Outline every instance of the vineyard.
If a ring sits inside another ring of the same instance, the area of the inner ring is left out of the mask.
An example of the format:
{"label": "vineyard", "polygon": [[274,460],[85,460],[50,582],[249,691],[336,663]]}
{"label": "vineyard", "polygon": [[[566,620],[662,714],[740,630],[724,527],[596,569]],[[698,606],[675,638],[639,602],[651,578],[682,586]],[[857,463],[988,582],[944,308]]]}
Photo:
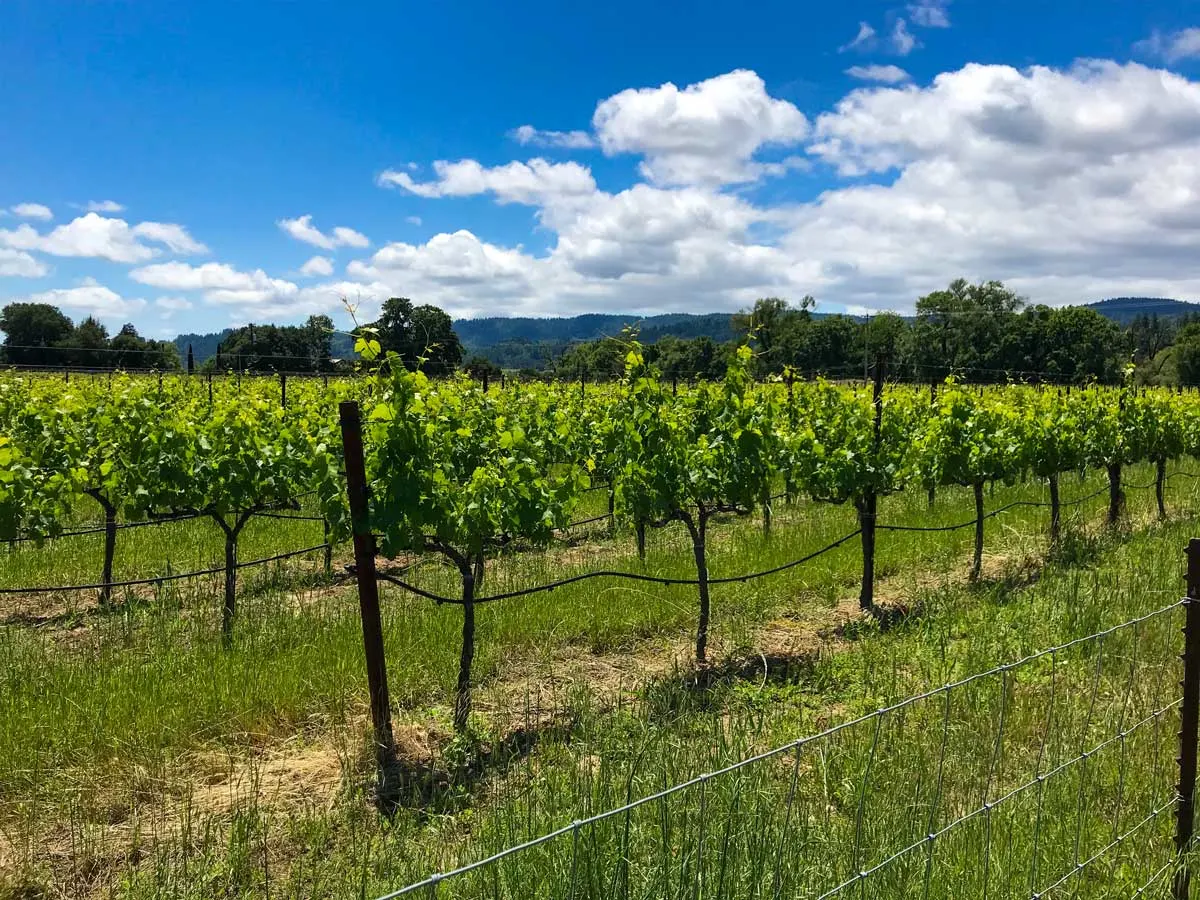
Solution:
{"label": "vineyard", "polygon": [[[422,896],[1030,896],[1163,895],[1171,876],[1182,547],[1193,526],[1200,453],[1200,395],[1161,389],[890,384],[882,362],[867,383],[753,379],[746,347],[720,382],[683,385],[660,378],[633,343],[618,384],[482,384],[463,378],[436,381],[385,363],[354,379],[5,376],[0,384],[0,830],[0,896],[371,896],[416,883]],[[426,877],[499,854],[504,858],[448,879]]]}

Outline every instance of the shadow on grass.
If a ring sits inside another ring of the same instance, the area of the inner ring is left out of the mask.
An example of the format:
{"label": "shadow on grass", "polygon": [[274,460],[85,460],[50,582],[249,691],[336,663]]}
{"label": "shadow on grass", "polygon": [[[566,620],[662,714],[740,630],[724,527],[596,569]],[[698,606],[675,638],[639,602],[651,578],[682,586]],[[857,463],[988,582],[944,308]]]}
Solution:
{"label": "shadow on grass", "polygon": [[424,818],[461,811],[473,805],[481,788],[491,779],[508,774],[514,765],[523,762],[543,743],[570,743],[579,723],[577,714],[569,711],[562,716],[523,724],[503,735],[493,738],[471,731],[459,735],[435,737],[431,748],[412,751],[400,750],[381,784],[376,785],[375,802],[382,812],[391,815],[403,809],[415,810]]}

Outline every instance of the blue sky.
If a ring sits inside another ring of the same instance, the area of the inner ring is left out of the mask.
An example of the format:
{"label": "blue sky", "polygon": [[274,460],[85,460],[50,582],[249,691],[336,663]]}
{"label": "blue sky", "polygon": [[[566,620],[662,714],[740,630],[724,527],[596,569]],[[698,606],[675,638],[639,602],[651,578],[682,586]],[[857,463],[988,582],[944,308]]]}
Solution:
{"label": "blue sky", "polygon": [[916,297],[957,277],[1003,278],[1037,302],[1062,303],[1130,293],[1200,296],[1200,2],[885,2],[720,4],[612,3],[89,3],[19,0],[5,5],[0,42],[0,251],[0,299],[55,302],[76,319],[93,312],[113,328],[128,320],[155,337],[252,321],[297,321],[314,312],[340,313],[343,296],[358,302],[365,318],[390,294],[440,304],[458,316],[733,310],[763,295],[816,296],[822,310],[910,309]]}

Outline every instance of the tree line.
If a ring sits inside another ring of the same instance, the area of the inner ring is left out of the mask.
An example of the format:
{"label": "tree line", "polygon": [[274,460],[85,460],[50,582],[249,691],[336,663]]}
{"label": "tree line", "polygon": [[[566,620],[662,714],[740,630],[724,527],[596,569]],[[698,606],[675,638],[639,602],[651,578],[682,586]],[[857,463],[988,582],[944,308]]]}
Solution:
{"label": "tree line", "polygon": [[[892,313],[864,316],[814,314],[815,300],[808,296],[793,304],[779,298],[765,298],[732,317],[733,330],[744,337],[722,343],[705,336],[689,339],[666,336],[644,347],[646,356],[668,379],[720,379],[738,347],[750,341],[754,351],[754,375],[764,378],[790,371],[804,376],[861,377],[879,357],[887,358],[890,377],[913,381],[940,381],[950,374],[975,382],[996,383],[1012,380],[1119,383],[1130,363],[1136,366],[1138,381],[1147,384],[1200,384],[1200,318],[1139,316],[1125,328],[1091,308],[1079,306],[1057,307],[1030,304],[999,281],[972,284],[962,279],[918,299],[914,316],[905,317]],[[547,371],[559,378],[614,379],[623,371],[626,344],[617,337],[575,344],[556,358]]]}
{"label": "tree line", "polygon": [[[336,331],[332,319],[323,315],[312,315],[301,325],[249,324],[223,333],[212,356],[193,362],[189,349],[182,351],[175,343],[142,338],[132,324],[126,324],[111,338],[105,326],[91,315],[76,324],[54,305],[39,303],[10,303],[0,311],[0,328],[6,337],[0,347],[0,365],[61,368],[178,370],[183,367],[202,372],[240,371],[253,372],[331,372],[352,370],[352,347],[358,328],[348,334]],[[387,350],[396,352],[407,366],[441,376],[460,369],[464,352],[449,315],[436,306],[415,304],[407,298],[390,298],[383,304],[378,320],[365,325]]]}
{"label": "tree line", "polygon": [[[793,303],[774,297],[759,299],[753,307],[729,317],[730,341],[703,334],[683,338],[654,327],[639,335],[647,358],[668,380],[722,379],[737,348],[749,341],[754,349],[754,376],[768,377],[786,372],[840,378],[861,376],[876,357],[887,356],[891,377],[917,381],[940,380],[952,372],[971,381],[1044,380],[1064,382],[1118,383],[1130,362],[1137,367],[1137,381],[1147,384],[1200,384],[1200,317],[1137,316],[1124,328],[1091,308],[1032,305],[999,281],[973,283],[960,279],[919,299],[911,318],[889,313],[870,316],[817,315],[812,296]],[[211,356],[197,361],[198,371],[344,371],[353,367],[353,342],[360,330],[369,329],[385,351],[394,351],[408,368],[442,376],[463,369],[476,378],[499,378],[502,370],[517,371],[525,378],[612,380],[622,373],[628,345],[617,336],[556,346],[510,338],[464,361],[464,348],[450,316],[438,307],[394,296],[383,303],[378,319],[348,333],[336,332],[329,316],[310,316],[303,325],[250,324],[224,333]],[[170,370],[192,365],[172,343],[142,338],[131,323],[110,337],[104,325],[91,315],[77,324],[50,304],[11,303],[0,312],[2,365]]]}
{"label": "tree line", "polygon": [[6,365],[111,369],[178,369],[181,363],[173,343],[143,338],[132,323],[124,324],[116,335],[110,336],[106,327],[91,315],[76,324],[53,305],[37,303],[10,303],[0,311],[0,328],[5,334],[4,344],[0,346],[0,361]]}

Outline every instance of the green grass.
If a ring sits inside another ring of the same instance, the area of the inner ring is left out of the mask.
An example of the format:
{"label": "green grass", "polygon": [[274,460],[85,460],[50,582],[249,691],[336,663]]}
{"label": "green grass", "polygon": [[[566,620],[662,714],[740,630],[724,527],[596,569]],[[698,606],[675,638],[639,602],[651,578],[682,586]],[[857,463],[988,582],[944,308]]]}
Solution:
{"label": "green grass", "polygon": [[[524,684],[519,676],[544,664],[569,669],[573,655],[663,654],[686,642],[695,617],[694,589],[593,582],[480,609],[477,677],[516,708],[486,708],[473,737],[449,743],[442,735],[457,656],[459,613],[385,587],[385,634],[396,717],[432,733],[433,760],[412,757],[405,783],[409,802],[383,819],[366,802],[361,639],[352,589],[327,590],[318,579],[319,559],[246,572],[234,647],[220,649],[217,584],[179,585],[99,614],[83,606],[40,627],[15,622],[0,633],[0,809],[14,887],[52,886],[61,893],[149,897],[370,895],[501,848],[920,691],[1161,607],[1177,597],[1186,521],[1109,539],[1088,537],[1077,527],[1100,517],[1104,496],[1072,510],[1074,566],[1052,563],[1035,583],[1016,577],[963,586],[971,533],[880,533],[881,595],[902,600],[914,612],[886,632],[868,623],[768,671],[734,664],[701,690],[684,673],[651,677],[634,692],[590,690],[576,678]],[[764,762],[587,830],[439,888],[438,896],[570,896],[572,868],[576,896],[689,896],[703,879],[704,896],[772,896],[778,868],[782,896],[814,896],[920,838],[932,815],[939,826],[977,807],[990,780],[992,797],[1027,780],[1040,753],[1045,771],[1173,700],[1179,619],[1176,614],[1056,659],[1053,679],[1045,662],[952,693],[948,732],[942,698],[845,730],[796,756]],[[1073,864],[1077,831],[1082,860],[1170,795],[1174,722],[1164,715],[1044,784],[946,834],[929,869],[929,897],[978,896],[986,858],[991,896],[1029,896],[1036,873],[1047,884]],[[775,618],[828,620],[832,606],[856,595],[860,557],[853,543],[786,574],[714,589],[714,630],[723,658],[752,660],[759,626]],[[199,753],[228,755],[231,767],[287,745],[299,751],[332,742],[344,788],[330,803],[289,802],[281,809],[256,794],[219,811],[198,801],[205,779],[186,771]],[[610,539],[599,525],[583,543],[491,562],[484,593],[537,584],[598,566],[691,577],[687,539],[674,527],[653,533],[644,566],[624,532]],[[801,503],[777,511],[774,534],[764,543],[757,519],[718,525],[710,565],[714,577],[766,568],[813,551],[854,528],[850,509]],[[181,568],[219,561],[220,541],[206,522],[124,531],[117,577],[159,572],[168,552]],[[1167,858],[1165,812],[1104,865],[1080,873],[1080,896],[1125,896]],[[74,538],[3,555],[0,584],[66,581],[98,568],[98,543]],[[1022,507],[988,522],[988,548],[1008,560],[992,570],[1011,575],[1044,553],[1045,509]],[[883,523],[933,525],[971,519],[970,492],[945,490],[931,511],[922,493],[886,498],[879,513]],[[249,529],[242,558],[319,542],[320,523],[262,521]],[[924,850],[853,887],[860,897],[924,896]],[[429,589],[453,592],[452,574],[430,564],[413,576]],[[997,488],[988,506],[1044,494],[1031,484]],[[1144,523],[1153,506],[1153,491],[1130,491],[1130,517]],[[1191,506],[1193,481],[1177,478],[1168,489],[1173,505]],[[1093,492],[1102,481],[1064,479],[1064,501]],[[945,732],[947,749],[942,792],[931,781]],[[1150,467],[1132,467],[1129,481],[1148,483]],[[998,741],[1002,686],[1005,723]]]}

